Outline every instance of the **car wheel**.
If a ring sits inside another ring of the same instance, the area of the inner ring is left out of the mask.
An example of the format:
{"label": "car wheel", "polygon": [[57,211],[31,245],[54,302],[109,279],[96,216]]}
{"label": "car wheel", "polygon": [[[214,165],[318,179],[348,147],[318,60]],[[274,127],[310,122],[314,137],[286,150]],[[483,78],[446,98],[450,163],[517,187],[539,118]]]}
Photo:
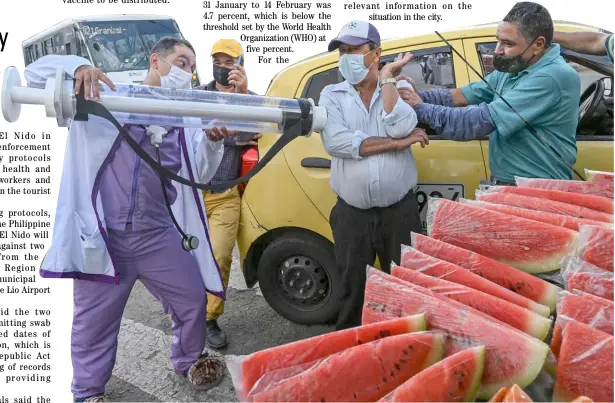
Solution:
{"label": "car wheel", "polygon": [[284,236],[272,242],[265,250],[260,259],[258,267],[258,277],[260,288],[268,304],[283,317],[298,324],[327,324],[332,322],[338,315],[341,283],[336,269],[333,246],[330,242],[313,235],[305,234],[293,234]]}

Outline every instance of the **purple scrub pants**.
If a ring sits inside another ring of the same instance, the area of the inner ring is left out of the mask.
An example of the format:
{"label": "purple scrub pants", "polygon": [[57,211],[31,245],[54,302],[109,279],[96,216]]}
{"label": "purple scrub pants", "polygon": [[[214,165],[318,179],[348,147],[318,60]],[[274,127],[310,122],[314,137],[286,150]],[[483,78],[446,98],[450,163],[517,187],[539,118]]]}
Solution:
{"label": "purple scrub pants", "polygon": [[196,262],[191,253],[184,251],[181,246],[181,236],[174,227],[161,228],[144,231],[131,231],[130,227],[123,231],[108,229],[109,240],[117,270],[120,274],[120,285],[81,280],[74,280],[74,313],[71,344],[73,371],[72,391],[76,398],[104,393],[106,384],[110,379],[115,362],[117,349],[117,339],[124,309],[135,281],[139,279],[145,286],[161,303],[166,313],[172,316],[171,360],[176,372],[184,373],[201,355],[205,347],[205,318],[206,294]]}

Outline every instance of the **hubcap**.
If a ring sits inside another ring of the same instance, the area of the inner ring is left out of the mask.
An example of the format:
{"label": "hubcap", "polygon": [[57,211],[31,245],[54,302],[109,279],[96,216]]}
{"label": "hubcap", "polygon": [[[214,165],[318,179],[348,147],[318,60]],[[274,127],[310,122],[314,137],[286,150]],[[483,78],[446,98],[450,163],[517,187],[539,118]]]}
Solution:
{"label": "hubcap", "polygon": [[319,263],[312,259],[304,256],[294,256],[285,260],[278,271],[279,275],[279,282],[283,296],[294,305],[303,310],[313,310],[319,308],[326,300],[330,294],[330,280],[326,271]]}

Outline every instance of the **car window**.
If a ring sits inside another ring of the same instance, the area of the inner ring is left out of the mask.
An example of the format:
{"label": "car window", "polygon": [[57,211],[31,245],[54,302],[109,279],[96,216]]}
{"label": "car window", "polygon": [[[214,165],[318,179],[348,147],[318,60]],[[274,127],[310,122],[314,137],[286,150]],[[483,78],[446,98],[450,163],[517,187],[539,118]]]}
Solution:
{"label": "car window", "polygon": [[[413,60],[402,69],[402,74],[410,77],[414,80],[418,90],[438,88],[455,88],[454,68],[452,60],[452,54],[450,48],[446,47],[437,47],[428,49],[412,50]],[[308,81],[302,93],[302,98],[311,98],[318,104],[321,91],[328,85],[338,83],[344,80],[336,66],[335,68],[314,74]],[[388,55],[381,58],[381,63],[380,68],[386,64],[394,60],[397,55]]]}

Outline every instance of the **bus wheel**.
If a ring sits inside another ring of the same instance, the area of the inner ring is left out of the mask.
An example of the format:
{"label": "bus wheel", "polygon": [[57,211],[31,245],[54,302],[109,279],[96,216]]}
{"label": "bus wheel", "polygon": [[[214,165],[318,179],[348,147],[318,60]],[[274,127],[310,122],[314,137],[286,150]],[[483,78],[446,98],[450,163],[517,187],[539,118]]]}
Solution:
{"label": "bus wheel", "polygon": [[273,241],[265,250],[260,259],[258,267],[258,279],[261,290],[267,302],[278,314],[291,321],[301,324],[328,324],[335,320],[338,314],[341,285],[339,275],[336,270],[333,245],[328,241],[306,233],[293,233],[281,237]]}

